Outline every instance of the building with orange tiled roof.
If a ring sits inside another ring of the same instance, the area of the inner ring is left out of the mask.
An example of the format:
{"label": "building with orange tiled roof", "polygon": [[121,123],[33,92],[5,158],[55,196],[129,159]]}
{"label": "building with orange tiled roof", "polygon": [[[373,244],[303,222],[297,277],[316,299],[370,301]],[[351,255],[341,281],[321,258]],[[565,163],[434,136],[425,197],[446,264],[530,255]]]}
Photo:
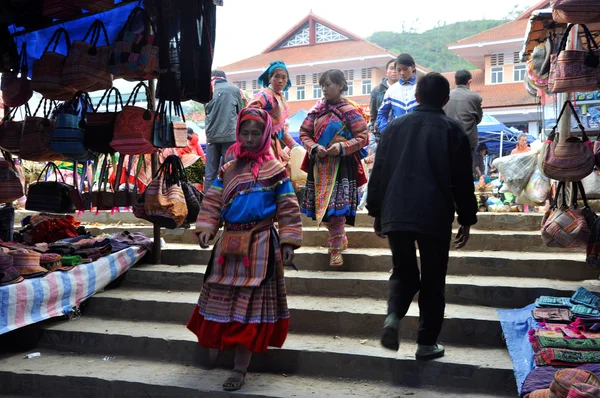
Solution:
{"label": "building with orange tiled roof", "polygon": [[[530,96],[526,91],[523,83],[527,64],[520,62],[519,53],[522,49],[526,29],[529,23],[529,19],[533,11],[550,7],[549,1],[545,0],[538,3],[514,20],[475,35],[460,40],[455,43],[448,45],[449,49],[459,56],[469,61],[479,69],[473,72],[473,83],[471,89],[480,93],[483,99],[484,112],[488,113],[507,125],[538,135],[538,116],[539,112],[536,99]],[[444,74],[453,83],[454,73]]]}
{"label": "building with orange tiled roof", "polygon": [[[394,59],[397,55],[346,30],[311,13],[282,35],[260,54],[219,68],[226,72],[228,80],[244,90],[255,93],[261,89],[257,80],[259,76],[272,60],[283,60],[289,69],[292,86],[286,95],[290,109],[290,117],[302,109],[309,110],[322,95],[318,81],[321,73],[334,67],[343,71],[349,85],[348,97],[358,103],[368,112],[370,92],[385,76],[385,66],[390,59]],[[418,72],[427,73],[427,68],[417,65]]]}

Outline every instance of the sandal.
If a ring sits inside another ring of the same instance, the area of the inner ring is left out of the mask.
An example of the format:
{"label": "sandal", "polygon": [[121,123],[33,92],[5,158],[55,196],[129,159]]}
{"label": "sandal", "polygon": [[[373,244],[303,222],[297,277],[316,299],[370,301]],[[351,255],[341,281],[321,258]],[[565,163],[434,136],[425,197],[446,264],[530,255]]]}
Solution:
{"label": "sandal", "polygon": [[339,252],[332,252],[330,258],[330,266],[335,267],[339,267],[343,265],[343,258],[341,253]]}
{"label": "sandal", "polygon": [[223,391],[235,391],[239,390],[244,386],[246,373],[235,369],[231,371],[236,375],[232,374],[223,384]]}

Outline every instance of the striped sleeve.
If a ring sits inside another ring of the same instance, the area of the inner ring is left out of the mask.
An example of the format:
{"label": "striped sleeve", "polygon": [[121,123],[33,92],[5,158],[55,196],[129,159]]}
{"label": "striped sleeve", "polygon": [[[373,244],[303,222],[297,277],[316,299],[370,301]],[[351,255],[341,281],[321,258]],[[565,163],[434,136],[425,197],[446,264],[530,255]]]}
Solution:
{"label": "striped sleeve", "polygon": [[302,243],[302,222],[300,210],[296,195],[290,180],[287,178],[277,186],[276,191],[277,220],[279,225],[280,244],[289,244],[296,248],[300,247]]}
{"label": "striped sleeve", "polygon": [[311,155],[313,149],[318,145],[314,140],[314,125],[316,116],[313,114],[308,114],[300,128],[300,138],[306,149]]}
{"label": "striped sleeve", "polygon": [[342,151],[343,155],[350,155],[369,145],[369,133],[368,126],[358,110],[353,109],[346,112],[345,114],[347,125],[351,132],[353,138],[342,143]]}
{"label": "striped sleeve", "polygon": [[219,228],[221,219],[222,198],[223,192],[223,182],[221,178],[217,178],[207,192],[203,199],[201,208],[196,223],[196,234],[203,232],[207,232],[211,233],[211,237],[215,236]]}
{"label": "striped sleeve", "polygon": [[297,144],[296,142],[290,134],[289,131],[289,124],[287,118],[284,126],[284,130],[282,138],[283,143],[290,149],[294,148]]}

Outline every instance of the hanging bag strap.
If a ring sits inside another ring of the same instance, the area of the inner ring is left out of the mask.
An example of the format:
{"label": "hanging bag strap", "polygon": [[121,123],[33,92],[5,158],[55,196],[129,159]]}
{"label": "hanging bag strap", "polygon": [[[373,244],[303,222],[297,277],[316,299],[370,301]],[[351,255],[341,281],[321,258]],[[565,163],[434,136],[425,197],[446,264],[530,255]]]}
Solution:
{"label": "hanging bag strap", "polygon": [[44,53],[48,51],[51,45],[53,45],[53,47],[52,52],[56,52],[56,50],[60,41],[60,38],[64,33],[67,50],[67,51],[70,49],[71,45],[70,39],[67,30],[63,28],[58,28],[54,33],[52,37],[44,50]]}
{"label": "hanging bag strap", "polygon": [[62,182],[65,183],[65,181],[64,177],[56,165],[52,162],[48,162],[38,177],[37,182],[39,183],[43,175],[46,175],[47,172],[51,172],[53,171],[55,175],[55,182],[59,182],[58,180],[58,176],[60,175]]}
{"label": "hanging bag strap", "polygon": [[150,100],[150,91],[148,87],[144,82],[140,82],[135,86],[130,95],[125,105],[126,106],[135,106],[135,104],[137,100],[137,95],[142,87],[146,90],[147,108],[149,110],[153,110],[153,107]]}
{"label": "hanging bag strap", "polygon": [[123,102],[122,97],[120,91],[116,87],[112,87],[104,92],[104,93],[95,109],[95,112],[98,112],[101,106],[103,101],[106,100],[106,112],[110,112],[109,108],[110,102],[110,96],[113,92],[115,95],[115,102],[114,113],[118,113],[118,106],[119,104],[122,110],[123,106]]}

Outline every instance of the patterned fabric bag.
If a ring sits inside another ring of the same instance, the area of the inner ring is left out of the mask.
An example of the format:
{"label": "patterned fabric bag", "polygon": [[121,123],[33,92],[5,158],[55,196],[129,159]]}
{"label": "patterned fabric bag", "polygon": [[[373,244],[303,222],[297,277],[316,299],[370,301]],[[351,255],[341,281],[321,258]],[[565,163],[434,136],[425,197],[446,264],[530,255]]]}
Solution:
{"label": "patterned fabric bag", "polygon": [[[71,100],[77,91],[63,82],[63,68],[66,57],[67,56],[56,52],[61,37],[64,33],[66,43],[67,53],[70,48],[70,42],[68,32],[63,28],[59,28],[55,32],[45,49],[40,59],[33,61],[32,71],[31,88],[46,98],[54,100]],[[54,49],[49,51],[52,44]]]}
{"label": "patterned fabric bag", "polygon": [[145,197],[144,208],[148,219],[155,224],[170,229],[174,229],[183,225],[186,220],[188,212],[184,194],[176,172],[171,162],[165,162],[161,166],[156,177],[151,182],[145,192]]}
{"label": "patterned fabric bag", "polygon": [[560,23],[575,23],[580,24],[585,23],[600,22],[600,3],[596,0],[551,0],[550,3],[553,15],[553,20]]}
{"label": "patterned fabric bag", "polygon": [[[585,130],[571,102],[567,100],[563,107],[556,124],[552,130],[546,142],[548,146],[542,162],[542,172],[549,178],[561,181],[580,181],[592,173],[594,166],[594,161],[593,146],[585,132]],[[569,137],[565,142],[559,142],[556,131],[560,121],[568,105],[571,109],[575,117],[582,132],[582,136],[583,140],[573,136]]]}
{"label": "patterned fabric bag", "polygon": [[54,131],[50,146],[51,150],[64,156],[69,160],[85,162],[93,159],[97,156],[85,147],[84,142],[84,138],[86,127],[87,111],[93,111],[93,107],[87,93],[82,92],[78,92],[72,100],[64,104],[60,112],[56,118]]}
{"label": "patterned fabric bag", "polygon": [[[121,95],[118,89],[114,87],[106,91],[100,100],[94,112],[87,115],[87,120],[86,129],[84,137],[84,145],[91,151],[99,153],[115,153],[115,150],[109,145],[114,138],[115,121],[119,112],[119,106],[123,110],[123,103]],[[115,96],[114,112],[109,112],[110,98],[113,92]],[[106,112],[99,112],[103,102],[106,98]]]}
{"label": "patterned fabric bag", "polygon": [[11,107],[19,107],[27,103],[34,93],[30,86],[30,82],[28,79],[28,68],[27,59],[26,42],[23,42],[19,60],[19,68],[12,73],[3,73],[0,83],[0,88],[2,92],[2,99],[5,105]]}
{"label": "patterned fabric bag", "polygon": [[[141,82],[133,90],[130,97],[115,121],[115,125],[114,136],[110,146],[122,154],[134,155],[138,155],[154,153],[156,150],[152,144],[152,136],[154,116],[154,112],[150,100],[149,90],[145,83]],[[146,89],[147,105],[146,109],[135,106],[137,95],[142,87]]]}
{"label": "patterned fabric bag", "polygon": [[[51,150],[50,147],[55,127],[55,120],[49,118],[54,105],[53,101],[46,99],[42,99],[36,110],[32,116],[27,116],[24,121],[23,130],[21,137],[19,155],[23,159],[33,161],[58,161],[65,160],[65,157]],[[39,117],[36,116],[43,102],[44,106],[44,117]]]}
{"label": "patterned fabric bag", "polygon": [[9,153],[2,152],[3,158],[0,158],[0,203],[11,203],[20,198],[25,194],[24,187],[25,182],[23,172],[15,163]]}
{"label": "patterned fabric bag", "polygon": [[[4,150],[13,154],[18,155],[20,151],[20,144],[24,123],[24,121],[16,121],[12,120],[18,108],[14,108],[8,115],[7,113],[0,124],[0,149]],[[24,107],[26,116],[30,116],[30,111],[29,107],[26,103]]]}
{"label": "patterned fabric bag", "polygon": [[[108,71],[108,67],[111,50],[107,32],[105,26],[101,20],[96,19],[90,27],[83,40],[74,41],[68,55],[65,60],[63,72],[63,83],[79,91],[91,92],[101,90],[106,90],[111,88],[113,84],[113,77]],[[106,44],[103,47],[98,45],[101,35],[104,39]]]}
{"label": "patterned fabric bag", "polygon": [[88,10],[92,12],[97,12],[109,10],[114,7],[114,0],[79,0],[78,3],[81,8]]}
{"label": "patterned fabric bag", "polygon": [[49,17],[55,19],[66,19],[81,14],[81,7],[76,4],[79,3],[75,0],[44,0],[42,15],[45,17]]}
{"label": "patterned fabric bag", "polygon": [[[37,181],[29,186],[25,209],[35,211],[62,214],[75,212],[75,208],[71,199],[71,192],[74,188],[64,182],[64,178],[55,163],[49,162],[40,174]],[[55,181],[40,181],[41,177],[46,175],[46,171],[53,171],[55,175]],[[58,181],[59,174],[63,182]]]}
{"label": "patterned fabric bag", "polygon": [[[591,236],[589,216],[595,215],[589,208],[581,183],[573,183],[572,201],[571,206],[567,206],[565,188],[565,183],[561,182],[558,186],[551,208],[545,215],[542,221],[542,239],[548,247],[561,247],[565,248],[586,247]],[[581,194],[584,202],[584,208],[580,209],[577,205],[577,194],[578,188],[582,190]],[[562,205],[558,208],[558,199],[562,190]]]}
{"label": "patterned fabric bag", "polygon": [[177,176],[178,181],[180,181],[188,210],[188,215],[183,225],[184,228],[188,228],[195,223],[201,208],[201,204],[203,200],[203,194],[192,184],[188,180],[183,163],[179,157],[175,155],[170,155],[164,162],[171,162]]}
{"label": "patterned fabric bag", "polygon": [[86,186],[85,182],[88,181],[88,187],[91,189],[87,175],[88,170],[89,166],[88,161],[83,164],[81,179],[79,176],[78,169],[78,163],[76,160],[73,164],[73,183],[74,189],[70,192],[71,198],[76,210],[81,211],[91,210],[91,197],[90,192],[86,192]]}
{"label": "patterned fabric bag", "polygon": [[574,25],[570,24],[565,31],[562,41],[557,54],[551,55],[551,65],[548,86],[549,90],[553,93],[578,92],[582,92],[597,91],[599,84],[599,78],[600,50],[592,35],[586,25],[580,25],[584,30],[587,40],[587,50],[566,49],[569,33]]}
{"label": "patterned fabric bag", "polygon": [[[109,70],[116,78],[123,78],[137,80],[149,80],[158,78],[159,66],[159,49],[156,43],[156,30],[147,11],[140,7],[136,7],[131,12],[125,24],[117,36],[110,59]],[[144,32],[139,34],[134,31],[134,22],[139,13],[142,17],[144,22]]]}

